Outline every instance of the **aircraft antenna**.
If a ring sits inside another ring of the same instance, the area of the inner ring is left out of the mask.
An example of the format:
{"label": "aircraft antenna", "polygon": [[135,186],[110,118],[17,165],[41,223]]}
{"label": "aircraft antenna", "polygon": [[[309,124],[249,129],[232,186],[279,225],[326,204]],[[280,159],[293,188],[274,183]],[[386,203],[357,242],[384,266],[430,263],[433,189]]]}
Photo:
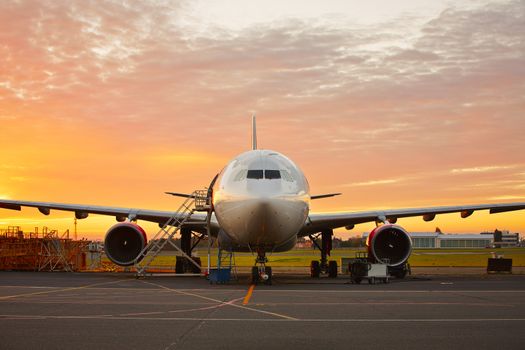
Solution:
{"label": "aircraft antenna", "polygon": [[256,117],[255,112],[252,116],[252,150],[257,150],[257,141],[256,124]]}

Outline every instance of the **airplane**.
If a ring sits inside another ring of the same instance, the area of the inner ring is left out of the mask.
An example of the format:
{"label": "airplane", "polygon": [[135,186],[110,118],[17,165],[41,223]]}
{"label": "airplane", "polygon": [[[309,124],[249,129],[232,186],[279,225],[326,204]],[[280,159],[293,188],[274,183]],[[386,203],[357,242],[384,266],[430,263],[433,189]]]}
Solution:
{"label": "airplane", "polygon": [[[333,197],[341,193],[311,195],[307,179],[296,163],[277,151],[257,149],[256,115],[252,119],[252,149],[233,158],[213,179],[208,190],[213,212],[207,227],[207,214],[196,211],[181,229],[181,246],[188,257],[192,255],[192,234],[196,232],[202,235],[209,234],[218,240],[219,249],[238,252],[252,252],[256,257],[251,276],[253,283],[263,282],[271,284],[273,270],[267,264],[266,252],[286,252],[294,247],[299,237],[310,237],[320,253],[322,259],[311,261],[310,274],[314,279],[325,273],[332,278],[337,277],[338,267],[337,262],[329,259],[334,228],[352,229],[355,225],[370,222],[376,225],[367,238],[368,256],[371,262],[386,264],[391,275],[402,279],[408,271],[407,263],[412,251],[412,243],[409,233],[395,222],[400,218],[421,216],[425,221],[432,221],[437,214],[460,213],[461,218],[466,218],[479,210],[488,210],[491,214],[525,209],[525,202],[381,210],[357,212],[319,213],[310,212],[311,200]],[[51,210],[72,211],[77,219],[85,219],[90,214],[96,214],[114,216],[118,222],[107,231],[104,242],[106,256],[117,265],[130,266],[136,263],[147,244],[147,236],[144,230],[137,224],[137,220],[155,222],[162,226],[172,217],[182,217],[184,213],[143,209],[14,200],[0,200],[0,208],[18,210],[24,207],[36,207],[43,215],[49,215]],[[165,192],[171,195],[188,197],[192,195],[176,192]]]}

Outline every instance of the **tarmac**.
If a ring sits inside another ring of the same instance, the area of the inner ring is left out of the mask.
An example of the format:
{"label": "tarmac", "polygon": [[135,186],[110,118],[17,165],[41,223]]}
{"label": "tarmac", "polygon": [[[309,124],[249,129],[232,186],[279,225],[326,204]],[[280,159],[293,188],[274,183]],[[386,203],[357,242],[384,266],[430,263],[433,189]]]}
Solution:
{"label": "tarmac", "polygon": [[250,286],[247,274],[225,285],[211,285],[204,277],[150,277],[137,279],[132,275],[119,273],[62,273],[0,272],[0,349],[273,349],[346,349],[353,348],[376,349],[525,349],[525,275],[469,275],[420,274],[386,284],[350,284],[348,277],[312,279],[304,275],[276,274],[273,285]]}

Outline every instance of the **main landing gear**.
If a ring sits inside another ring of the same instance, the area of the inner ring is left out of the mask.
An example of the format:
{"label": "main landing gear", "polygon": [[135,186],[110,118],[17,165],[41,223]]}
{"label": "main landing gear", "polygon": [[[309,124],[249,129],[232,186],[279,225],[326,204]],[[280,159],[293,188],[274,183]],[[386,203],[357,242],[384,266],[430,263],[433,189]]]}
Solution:
{"label": "main landing gear", "polygon": [[272,268],[265,265],[268,261],[264,250],[257,250],[257,257],[255,262],[255,266],[252,267],[252,284],[258,284],[260,281],[268,285],[272,285]]}
{"label": "main landing gear", "polygon": [[[333,230],[326,230],[314,235],[309,236],[315,246],[320,250],[321,254],[321,260],[319,261],[317,260],[311,261],[310,267],[311,277],[315,278],[319,278],[322,273],[327,274],[329,278],[336,278],[338,273],[338,268],[337,261],[334,260],[328,261],[328,257],[332,249],[332,242]],[[319,245],[316,240],[321,236],[321,245]]]}
{"label": "main landing gear", "polygon": [[[203,237],[203,235],[195,235],[196,237],[195,242],[192,238],[193,232],[189,229],[183,227],[180,232],[181,236],[181,249],[186,255],[191,257],[194,262],[201,266],[201,258],[192,256],[193,250],[201,240]],[[201,269],[197,267],[194,263],[190,262],[187,257],[181,256],[176,256],[176,262],[175,271],[177,274],[192,273],[196,274],[201,272]]]}
{"label": "main landing gear", "polygon": [[398,266],[389,266],[388,269],[388,274],[395,277],[399,279],[401,279],[405,278],[407,274],[411,274],[411,271],[410,266],[407,262]]}

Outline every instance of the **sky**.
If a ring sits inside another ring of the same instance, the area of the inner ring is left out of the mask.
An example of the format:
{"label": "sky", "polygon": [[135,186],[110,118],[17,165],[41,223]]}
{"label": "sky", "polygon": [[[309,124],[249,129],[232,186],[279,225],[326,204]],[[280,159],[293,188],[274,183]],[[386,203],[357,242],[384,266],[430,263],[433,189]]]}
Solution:
{"label": "sky", "polygon": [[[525,202],[525,1],[516,1],[263,1],[0,1],[0,198],[174,210],[181,202],[163,191],[189,192],[204,187],[229,160],[250,147],[250,114],[257,112],[259,147],[285,153],[302,168],[309,180],[312,194],[343,192],[342,196],[312,202],[313,212],[349,211],[443,205]],[[412,231],[434,231],[437,226],[444,232],[473,233],[503,229],[525,233],[525,212],[491,215],[479,212],[464,220],[457,214],[443,215],[426,224],[421,218],[401,219],[397,222]],[[73,230],[72,213],[55,212],[44,217],[34,208],[19,212],[0,210],[0,228],[18,224],[28,231],[37,226]],[[92,216],[78,223],[79,236],[102,239],[106,230],[115,222],[114,218]],[[365,223],[350,231],[338,230],[336,236],[360,235],[374,226]],[[143,223],[153,235],[157,225]]]}

